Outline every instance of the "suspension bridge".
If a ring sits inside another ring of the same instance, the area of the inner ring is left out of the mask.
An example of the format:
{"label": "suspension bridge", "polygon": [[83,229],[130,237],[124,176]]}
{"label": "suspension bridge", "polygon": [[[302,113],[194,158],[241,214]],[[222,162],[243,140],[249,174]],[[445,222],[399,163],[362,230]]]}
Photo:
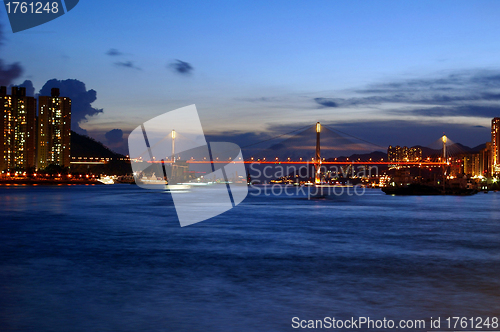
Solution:
{"label": "suspension bridge", "polygon": [[[402,161],[400,160],[389,160],[386,158],[363,160],[346,157],[320,157],[325,144],[321,142],[321,132],[325,130],[335,133],[342,133],[344,138],[337,134],[336,138],[341,137],[344,141],[339,144],[350,145],[344,149],[332,149],[343,151],[350,149],[359,150],[359,145],[355,145],[350,142],[345,142],[346,136],[362,142],[367,146],[372,146],[379,149],[383,149],[385,154],[388,148],[345,133],[330,127],[324,126],[317,122],[314,126],[309,126],[296,130],[241,147],[242,150],[268,142],[282,138],[285,136],[298,131],[303,132],[307,132],[313,127],[315,128],[315,149],[311,149],[306,154],[310,154],[314,151],[314,157],[272,157],[268,156],[277,150],[274,147],[261,149],[261,154],[266,156],[259,156],[259,152],[253,153],[257,156],[252,156],[246,159],[238,158],[238,160],[222,159],[214,155],[211,161],[210,158],[197,159],[193,157],[181,157],[182,151],[176,155],[175,150],[175,141],[183,137],[174,130],[161,141],[156,144],[171,139],[172,149],[172,155],[165,158],[157,158],[151,155],[147,163],[175,163],[176,161],[183,160],[187,163],[197,164],[210,163],[227,163],[228,161],[249,164],[255,163],[268,164],[305,164],[318,163],[328,165],[344,165],[349,164],[372,165],[440,165],[447,164],[447,159],[451,154],[447,147],[454,144],[448,137],[444,136],[440,137],[437,141],[428,146],[430,148],[438,142],[442,145],[439,149],[439,156],[423,159]],[[279,143],[281,151],[288,149],[292,150],[296,147],[286,147],[283,143]],[[295,141],[301,141],[304,137],[299,137]],[[369,148],[364,149],[369,152]],[[139,156],[140,159],[145,156]],[[290,141],[294,139],[286,139]]]}
{"label": "suspension bridge", "polygon": [[[172,153],[169,157],[155,158],[150,151],[148,163],[157,163],[174,164],[181,161],[190,164],[224,163],[265,164],[295,164],[314,165],[316,176],[315,180],[318,184],[321,165],[363,165],[368,166],[372,165],[433,167],[447,165],[451,161],[449,149],[454,143],[444,135],[432,144],[439,144],[440,148],[433,150],[438,151],[433,157],[421,158],[410,160],[390,160],[386,157],[364,160],[346,157],[328,158],[322,156],[322,150],[329,154],[352,150],[357,151],[364,150],[368,152],[377,149],[387,151],[387,148],[360,138],[351,135],[329,126],[324,126],[318,122],[312,126],[308,126],[269,138],[241,147],[241,149],[246,150],[264,143],[277,142],[269,148],[258,150],[252,149],[251,157],[244,159],[240,157],[236,159],[220,158],[216,156],[197,158],[182,155],[182,152],[176,154],[175,150],[176,140],[183,139],[190,140],[174,130],[162,140],[156,143],[169,144],[171,139]],[[334,137],[326,140],[326,144],[321,138],[329,134]],[[297,157],[301,154],[308,155],[310,157]],[[285,157],[281,156],[287,153],[293,156]]]}

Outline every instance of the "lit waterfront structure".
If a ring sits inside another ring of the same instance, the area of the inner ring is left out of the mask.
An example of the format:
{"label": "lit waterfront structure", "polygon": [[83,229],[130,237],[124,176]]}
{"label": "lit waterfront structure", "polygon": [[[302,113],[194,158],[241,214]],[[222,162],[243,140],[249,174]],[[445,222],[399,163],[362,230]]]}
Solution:
{"label": "lit waterfront structure", "polygon": [[26,89],[23,87],[12,87],[11,91],[11,95],[7,95],[7,88],[3,85],[0,89],[0,135],[0,171],[5,171],[9,172],[18,171],[28,171],[35,167],[36,149],[36,102],[35,98],[26,96]]}
{"label": "lit waterfront structure", "polygon": [[317,122],[316,127],[316,140],[315,161],[315,184],[320,184],[321,182],[321,173],[320,175],[321,169],[321,164],[320,143],[320,137],[321,127],[320,122]]}
{"label": "lit waterfront structure", "polygon": [[447,161],[447,155],[446,146],[448,139],[446,135],[444,135],[442,136],[443,148],[443,161]]}
{"label": "lit waterfront structure", "polygon": [[493,147],[492,142],[487,142],[486,147],[480,150],[479,152],[467,155],[463,157],[463,173],[471,177],[488,177],[493,175],[493,167],[492,169],[493,161],[492,163]]}
{"label": "lit waterfront structure", "polygon": [[396,146],[394,147],[389,145],[388,150],[388,162],[413,162],[418,161],[422,159],[422,149],[418,147],[413,147],[409,148],[405,146],[404,147]]}
{"label": "lit waterfront structure", "polygon": [[474,177],[486,177],[497,176],[500,172],[500,117],[496,117],[492,119],[491,132],[491,142],[487,142],[485,147],[478,152],[464,157],[464,174]]}
{"label": "lit waterfront structure", "polygon": [[500,173],[500,117],[496,117],[492,119],[491,136],[492,136],[491,143],[491,168],[494,173]]}
{"label": "lit waterfront structure", "polygon": [[172,160],[175,164],[175,142],[176,134],[175,130],[172,130],[171,134],[172,140]]}
{"label": "lit waterfront structure", "polygon": [[69,167],[71,159],[70,155],[71,121],[71,99],[66,97],[60,97],[59,89],[53,88],[51,91],[51,96],[39,96],[38,136],[38,146],[37,168],[42,169],[52,164],[64,167]]}
{"label": "lit waterfront structure", "polygon": [[487,142],[486,147],[479,152],[479,161],[478,163],[479,167],[479,171],[483,173],[481,174],[485,177],[489,177],[493,174],[492,161],[492,154],[493,146],[491,142]]}

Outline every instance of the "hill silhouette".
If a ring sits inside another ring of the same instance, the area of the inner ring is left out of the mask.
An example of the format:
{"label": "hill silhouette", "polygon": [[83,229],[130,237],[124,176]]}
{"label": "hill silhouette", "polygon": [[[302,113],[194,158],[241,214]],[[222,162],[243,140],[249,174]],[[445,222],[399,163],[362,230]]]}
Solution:
{"label": "hill silhouette", "polygon": [[71,164],[71,171],[74,173],[82,173],[122,175],[130,174],[132,171],[130,163],[128,161],[120,160],[126,156],[114,152],[101,143],[90,137],[76,133],[77,132],[71,131],[71,156],[76,158],[80,157],[93,158],[110,158],[110,161],[103,165],[85,165]]}
{"label": "hill silhouette", "polygon": [[71,156],[74,157],[114,158],[123,158],[124,156],[120,154],[116,153],[112,151],[100,142],[90,137],[71,131]]}

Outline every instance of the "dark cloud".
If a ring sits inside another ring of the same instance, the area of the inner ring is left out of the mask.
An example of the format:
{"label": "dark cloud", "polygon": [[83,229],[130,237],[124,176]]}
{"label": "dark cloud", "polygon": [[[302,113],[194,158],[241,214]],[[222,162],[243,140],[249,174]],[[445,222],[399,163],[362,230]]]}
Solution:
{"label": "dark cloud", "polygon": [[490,76],[482,71],[464,71],[446,75],[445,77],[432,78],[426,79],[409,79],[404,81],[379,83],[369,85],[366,89],[357,90],[356,92],[365,94],[378,93],[413,92],[421,90],[436,91],[447,91],[454,90],[468,86],[480,77]]}
{"label": "dark cloud", "polygon": [[446,116],[454,116],[477,117],[482,117],[491,118],[500,116],[500,105],[496,106],[489,106],[467,105],[462,106],[448,107],[434,107],[422,109],[414,109],[407,111],[392,111],[395,113],[414,114],[412,115],[431,116],[439,117]]}
{"label": "dark cloud", "polygon": [[138,67],[131,61],[125,61],[123,62],[115,62],[115,65],[121,67],[135,69],[140,70],[142,69]]}
{"label": "dark cloud", "polygon": [[[443,77],[424,79],[410,79],[397,82],[390,82],[371,84],[366,89],[354,90],[359,95],[351,98],[313,98],[314,102],[322,107],[338,107],[377,106],[383,104],[404,104],[405,111],[399,110],[394,112],[401,114],[405,113],[417,115],[436,116],[451,116],[449,115],[484,117],[499,116],[500,105],[495,105],[500,99],[500,71],[486,70],[470,70],[450,74]],[[429,108],[421,107],[425,105],[434,106]]]}
{"label": "dark cloud", "polygon": [[[0,58],[0,86],[9,86],[13,81],[21,76],[23,72],[23,68],[21,66],[18,62],[11,64],[7,64]],[[0,46],[2,46],[4,38],[3,33],[2,26],[0,23]]]}
{"label": "dark cloud", "polygon": [[0,86],[6,86],[10,85],[13,81],[21,76],[23,72],[23,70],[21,66],[18,62],[8,65],[6,65],[0,58]]}
{"label": "dark cloud", "polygon": [[249,102],[254,103],[258,103],[265,102],[263,103],[276,102],[281,102],[286,101],[284,98],[280,97],[256,97],[252,98],[236,98],[236,100],[241,101]]}
{"label": "dark cloud", "polygon": [[75,79],[60,80],[54,79],[47,81],[38,94],[44,96],[50,96],[52,88],[60,88],[60,96],[65,97],[69,97],[72,101],[72,130],[82,134],[86,134],[86,131],[80,127],[80,124],[87,122],[87,117],[94,116],[103,112],[103,109],[94,108],[91,104],[97,99],[97,95],[96,91],[92,89],[88,90],[83,82]]}
{"label": "dark cloud", "polygon": [[9,88],[14,87],[22,87],[26,88],[26,95],[29,96],[34,97],[35,95],[35,89],[31,80],[25,80],[22,84],[16,85],[10,85]]}
{"label": "dark cloud", "polygon": [[170,67],[175,72],[179,74],[185,75],[189,75],[195,69],[189,63],[179,60],[175,60],[175,61],[169,64],[168,67]]}
{"label": "dark cloud", "polygon": [[407,102],[411,99],[405,95],[397,94],[399,95],[385,96],[371,96],[367,97],[343,98],[314,98],[314,101],[322,107],[348,107],[364,105],[378,105],[384,103]]}
{"label": "dark cloud", "polygon": [[479,85],[477,86],[492,88],[496,88],[500,87],[500,73],[495,73],[490,71],[486,72],[484,71],[479,74],[475,75],[471,78],[470,82]]}
{"label": "dark cloud", "polygon": [[123,131],[120,129],[113,129],[105,133],[105,138],[107,139],[108,143],[113,144],[122,143],[124,140],[123,135]]}
{"label": "dark cloud", "polygon": [[[135,65],[133,61],[127,60],[129,61],[118,61],[114,63],[116,66],[126,68],[141,70],[141,68]],[[122,52],[114,48],[112,48],[106,52],[106,55],[113,57],[118,57],[124,55]]]}
{"label": "dark cloud", "polygon": [[415,146],[413,145],[429,146],[441,137],[445,133],[452,141],[461,143],[471,147],[481,144],[491,139],[490,128],[486,127],[457,123],[446,123],[422,121],[389,120],[383,121],[367,121],[339,123],[329,125],[342,131],[358,137],[364,138],[381,146],[397,145]]}
{"label": "dark cloud", "polygon": [[488,95],[464,96],[456,96],[439,94],[427,95],[422,94],[418,96],[413,93],[400,93],[391,95],[379,96],[358,97],[350,98],[314,98],[314,101],[322,107],[349,107],[365,105],[379,105],[385,103],[395,103],[418,104],[446,104],[461,101],[494,100],[499,97],[492,94]]}
{"label": "dark cloud", "polygon": [[461,91],[471,89],[475,92],[481,92],[481,89],[500,88],[500,71],[496,70],[468,70],[449,74],[443,77],[430,78],[426,79],[409,79],[404,81],[380,83],[370,85],[365,89],[356,90],[356,92],[363,94],[371,94],[398,93],[407,92],[412,93],[426,91],[435,93],[440,92]]}
{"label": "dark cloud", "polygon": [[339,106],[337,101],[335,100],[337,99],[329,98],[315,98],[314,101],[320,105],[324,107],[331,107],[335,108]]}
{"label": "dark cloud", "polygon": [[106,52],[106,55],[111,56],[119,56],[124,54],[118,50],[114,48],[112,48]]}
{"label": "dark cloud", "polygon": [[[95,130],[91,131],[91,136],[99,141],[103,142],[104,145],[113,151],[120,154],[127,155],[129,154],[128,149],[128,143],[127,138],[130,132],[129,131],[116,128],[107,131]],[[111,124],[109,125],[113,126],[116,124]]]}
{"label": "dark cloud", "polygon": [[483,93],[480,99],[482,100],[495,101],[500,100],[500,94],[498,93]]}

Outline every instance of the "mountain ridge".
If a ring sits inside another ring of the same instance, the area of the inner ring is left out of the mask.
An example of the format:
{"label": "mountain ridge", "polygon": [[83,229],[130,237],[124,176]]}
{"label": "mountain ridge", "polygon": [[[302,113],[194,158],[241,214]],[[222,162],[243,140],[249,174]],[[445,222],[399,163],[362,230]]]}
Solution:
{"label": "mountain ridge", "polygon": [[124,158],[125,156],[121,154],[117,153],[113,151],[107,147],[102,143],[88,136],[79,134],[71,130],[71,156],[73,157],[114,158]]}

